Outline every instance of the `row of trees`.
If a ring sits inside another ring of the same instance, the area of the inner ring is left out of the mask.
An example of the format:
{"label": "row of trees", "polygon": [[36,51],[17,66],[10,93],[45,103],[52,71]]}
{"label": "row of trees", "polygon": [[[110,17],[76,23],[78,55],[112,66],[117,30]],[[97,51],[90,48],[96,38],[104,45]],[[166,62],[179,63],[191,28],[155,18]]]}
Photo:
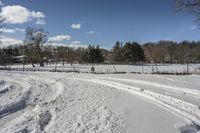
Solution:
{"label": "row of trees", "polygon": [[147,62],[152,61],[156,63],[179,63],[183,64],[188,63],[199,63],[200,61],[200,44],[199,40],[198,42],[191,41],[193,42],[187,41],[179,42],[179,43],[171,41],[159,41],[161,42],[153,43],[147,43],[143,45],[143,48],[145,52],[145,57]]}
{"label": "row of trees", "polygon": [[179,42],[167,41],[161,41],[157,42],[152,42],[146,43],[143,45],[138,44],[137,42],[133,42],[133,43],[128,42],[123,45],[122,43],[118,42],[117,41],[111,52],[112,54],[110,61],[114,62],[115,63],[136,63],[145,61],[146,62],[154,62],[155,64],[160,63],[179,63],[183,64],[190,63],[199,63],[200,61],[200,41],[194,42],[196,41],[184,41],[177,43]]}
{"label": "row of trees", "polygon": [[79,48],[75,49],[71,47],[63,46],[54,46],[48,45],[44,46],[40,44],[40,46],[33,44],[26,41],[26,45],[16,46],[10,46],[6,48],[0,48],[0,64],[10,64],[14,63],[13,57],[24,55],[26,58],[24,63],[30,63],[34,66],[35,63],[39,63],[41,67],[44,66],[44,62],[55,62],[62,61],[63,65],[67,62],[73,64],[75,60],[80,63],[103,63],[105,60],[111,63],[124,64],[132,64],[145,62],[148,63],[156,63],[154,64],[161,63],[179,63],[183,64],[192,63],[200,63],[200,41],[195,42],[185,41],[179,43],[171,41],[162,41],[155,43],[153,42],[142,45],[136,42],[126,42],[125,44],[118,42],[113,46],[112,50],[107,50],[99,48],[99,46],[91,46],[90,44],[88,48]]}
{"label": "row of trees", "polygon": [[[19,58],[23,59],[21,63],[28,63],[32,64],[33,67],[35,67],[35,63],[40,64],[40,66],[44,66],[45,64],[52,63],[62,62],[63,66],[64,66],[66,62],[71,64],[72,66],[74,62],[85,63],[100,63],[104,62],[104,56],[102,52],[101,53],[102,49],[99,48],[99,46],[91,46],[91,45],[87,48],[78,48],[76,49],[72,47],[62,46],[53,46],[51,45],[41,46],[39,51],[36,46],[32,44],[25,44],[27,45],[23,45],[17,46],[19,45],[14,46],[10,46],[5,48],[0,48],[0,65],[11,65],[16,62],[15,58]],[[107,50],[102,50],[105,52],[106,51],[107,53]]]}

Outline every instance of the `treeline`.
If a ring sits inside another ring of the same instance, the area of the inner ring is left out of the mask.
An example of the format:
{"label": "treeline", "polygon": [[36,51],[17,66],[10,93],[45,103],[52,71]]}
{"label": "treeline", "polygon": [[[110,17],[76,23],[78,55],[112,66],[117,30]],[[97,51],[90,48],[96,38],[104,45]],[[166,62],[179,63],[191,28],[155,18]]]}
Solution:
{"label": "treeline", "polygon": [[143,45],[143,47],[145,55],[145,59],[147,62],[162,63],[178,63],[182,64],[193,63],[200,63],[200,41],[184,41],[177,43],[178,42],[168,41],[159,41],[161,42],[153,43],[147,43]]}
{"label": "treeline", "polygon": [[[97,47],[91,45],[90,44],[88,48],[76,48],[64,46],[52,46],[50,45],[41,47],[40,55],[38,55],[38,52],[36,48],[32,45],[23,45],[19,46],[11,46],[4,48],[0,48],[0,65],[11,65],[14,63],[28,63],[32,64],[33,67],[35,67],[35,64],[43,64],[44,67],[44,63],[48,64],[49,63],[53,63],[62,62],[63,66],[67,63],[74,64],[75,62],[82,63],[103,63],[104,61],[104,54],[102,53],[108,53],[108,51],[106,50],[100,49],[98,45]],[[42,59],[40,57],[41,55]]]}
{"label": "treeline", "polygon": [[136,42],[128,42],[124,43],[116,42],[116,43],[111,50],[102,49],[98,46],[89,45],[88,48],[78,48],[76,49],[71,47],[63,46],[53,46],[49,45],[40,47],[40,54],[38,54],[38,50],[35,45],[29,44],[18,46],[11,46],[4,48],[0,48],[0,64],[3,65],[12,64],[16,62],[15,57],[22,56],[18,58],[23,58],[21,63],[30,63],[34,66],[34,64],[44,62],[48,63],[49,62],[62,62],[64,66],[65,62],[72,64],[75,62],[82,63],[104,63],[127,64],[150,63],[179,63],[183,64],[190,63],[200,63],[200,41],[195,42],[185,41],[179,43],[171,41],[162,41],[155,43],[145,43],[143,46]]}
{"label": "treeline", "polygon": [[148,63],[176,63],[184,64],[191,63],[200,63],[200,41],[184,41],[177,43],[179,42],[169,41],[160,41],[158,42],[152,42],[146,43],[142,45],[136,42],[126,42],[125,44],[118,42],[115,44],[110,52],[111,52],[109,59],[112,62],[122,64],[128,64],[126,63],[133,64],[145,62]]}

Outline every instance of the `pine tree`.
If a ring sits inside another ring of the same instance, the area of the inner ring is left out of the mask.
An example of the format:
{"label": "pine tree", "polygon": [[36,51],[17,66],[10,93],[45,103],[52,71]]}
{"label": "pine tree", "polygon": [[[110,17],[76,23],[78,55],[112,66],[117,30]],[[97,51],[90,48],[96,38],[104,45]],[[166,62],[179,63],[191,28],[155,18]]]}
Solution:
{"label": "pine tree", "polygon": [[104,60],[103,54],[102,53],[99,47],[100,46],[96,46],[96,48],[93,44],[93,46],[89,45],[88,48],[88,49],[85,54],[83,58],[85,59],[83,60],[87,60],[88,63],[102,63]]}
{"label": "pine tree", "polygon": [[123,53],[122,48],[122,42],[121,44],[118,40],[113,48],[113,54],[112,52],[113,61],[116,63],[120,63],[124,60],[123,59],[122,51]]}
{"label": "pine tree", "polygon": [[123,61],[126,63],[131,63],[129,62],[133,63],[136,63],[140,61],[143,61],[144,59],[144,52],[139,44],[136,42],[130,43],[132,42],[128,42],[124,45],[123,50],[123,56],[125,60]]}
{"label": "pine tree", "polygon": [[103,54],[102,54],[100,49],[98,44],[95,50],[95,62],[98,63],[102,63],[104,60]]}

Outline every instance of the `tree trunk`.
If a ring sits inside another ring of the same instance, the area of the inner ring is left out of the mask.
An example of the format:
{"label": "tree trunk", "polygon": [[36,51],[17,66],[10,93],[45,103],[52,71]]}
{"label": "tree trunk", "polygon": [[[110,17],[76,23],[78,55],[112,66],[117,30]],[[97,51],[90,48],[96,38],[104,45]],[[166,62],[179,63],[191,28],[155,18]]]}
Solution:
{"label": "tree trunk", "polygon": [[157,62],[158,61],[154,60],[156,68],[156,73],[158,73],[158,69]]}
{"label": "tree trunk", "polygon": [[25,71],[25,63],[23,63],[23,71]]}
{"label": "tree trunk", "polygon": [[42,54],[41,49],[39,44],[37,44],[38,53],[39,57],[40,67],[44,67],[44,64]]}
{"label": "tree trunk", "polygon": [[40,61],[40,67],[44,67],[44,62],[42,61]]}
{"label": "tree trunk", "polygon": [[117,71],[115,65],[113,63],[113,67],[116,73],[117,73]]}
{"label": "tree trunk", "polygon": [[65,62],[63,58],[63,67]]}
{"label": "tree trunk", "polygon": [[57,70],[57,62],[56,60],[55,67],[55,73]]}
{"label": "tree trunk", "polygon": [[187,60],[187,74],[189,74],[189,62]]}
{"label": "tree trunk", "polygon": [[142,60],[142,73],[144,73],[144,67],[143,69],[144,65],[144,62]]}
{"label": "tree trunk", "polygon": [[32,61],[31,60],[31,65],[34,67],[36,67]]}

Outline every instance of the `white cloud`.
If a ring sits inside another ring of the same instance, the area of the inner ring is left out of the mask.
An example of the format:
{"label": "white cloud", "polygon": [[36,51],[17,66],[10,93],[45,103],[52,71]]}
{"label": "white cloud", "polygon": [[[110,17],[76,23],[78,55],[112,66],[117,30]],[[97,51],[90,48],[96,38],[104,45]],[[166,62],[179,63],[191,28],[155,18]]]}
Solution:
{"label": "white cloud", "polygon": [[45,20],[41,19],[39,19],[34,23],[37,25],[45,25],[46,24]]}
{"label": "white cloud", "polygon": [[21,32],[25,32],[25,29],[16,28],[13,30]]}
{"label": "white cloud", "polygon": [[51,37],[50,36],[49,41],[54,42],[59,42],[67,40],[71,40],[71,36],[69,35],[56,35],[58,36]]}
{"label": "white cloud", "polygon": [[41,12],[38,11],[38,12],[28,10],[28,9],[22,6],[18,5],[7,5],[9,6],[2,7],[2,10],[1,15],[5,17],[6,17],[5,23],[16,24],[24,24],[22,23],[30,22],[36,19],[37,20],[41,19],[42,21],[45,17],[45,15]]}
{"label": "white cloud", "polygon": [[179,34],[183,34],[187,32],[196,32],[197,31],[199,27],[196,25],[192,25],[194,26],[188,27],[179,31]]}
{"label": "white cloud", "polygon": [[48,42],[43,45],[50,46],[56,46],[54,47],[61,46],[66,46],[66,44],[60,43],[50,42]]}
{"label": "white cloud", "polygon": [[17,32],[13,29],[9,29],[4,28],[0,29],[0,32],[5,33],[15,33]]}
{"label": "white cloud", "polygon": [[90,34],[94,34],[96,32],[94,31],[90,31],[86,33]]}
{"label": "white cloud", "polygon": [[66,45],[69,47],[71,47],[76,49],[79,48],[88,48],[88,45],[81,44],[81,42],[79,41],[73,41],[69,44]]}
{"label": "white cloud", "polygon": [[[64,46],[73,48],[77,49],[78,48],[88,48],[88,45],[78,44],[73,43],[76,41],[73,42],[68,44],[60,43],[51,42],[44,44],[47,45],[54,46],[55,47],[60,46]],[[77,42],[79,42],[78,40]]]}
{"label": "white cloud", "polygon": [[81,28],[81,24],[72,24],[71,27],[73,29],[80,29]]}
{"label": "white cloud", "polygon": [[41,19],[46,17],[45,16],[42,12],[37,11],[39,12],[32,11],[31,14],[33,18]]}
{"label": "white cloud", "polygon": [[4,36],[0,36],[1,40],[0,47],[7,47],[13,45],[20,45],[24,42],[21,40],[17,39]]}
{"label": "white cloud", "polygon": [[79,41],[72,41],[72,44],[81,44],[81,42]]}
{"label": "white cloud", "polygon": [[187,29],[191,30],[195,30],[199,28],[195,25],[193,26]]}
{"label": "white cloud", "polygon": [[0,0],[0,6],[4,6],[4,3]]}
{"label": "white cloud", "polygon": [[12,33],[21,32],[25,32],[25,29],[16,28],[12,29],[2,28],[1,27],[0,32],[5,33]]}
{"label": "white cloud", "polygon": [[76,49],[79,48],[88,48],[88,45],[78,44],[69,44],[66,46],[71,47]]}

